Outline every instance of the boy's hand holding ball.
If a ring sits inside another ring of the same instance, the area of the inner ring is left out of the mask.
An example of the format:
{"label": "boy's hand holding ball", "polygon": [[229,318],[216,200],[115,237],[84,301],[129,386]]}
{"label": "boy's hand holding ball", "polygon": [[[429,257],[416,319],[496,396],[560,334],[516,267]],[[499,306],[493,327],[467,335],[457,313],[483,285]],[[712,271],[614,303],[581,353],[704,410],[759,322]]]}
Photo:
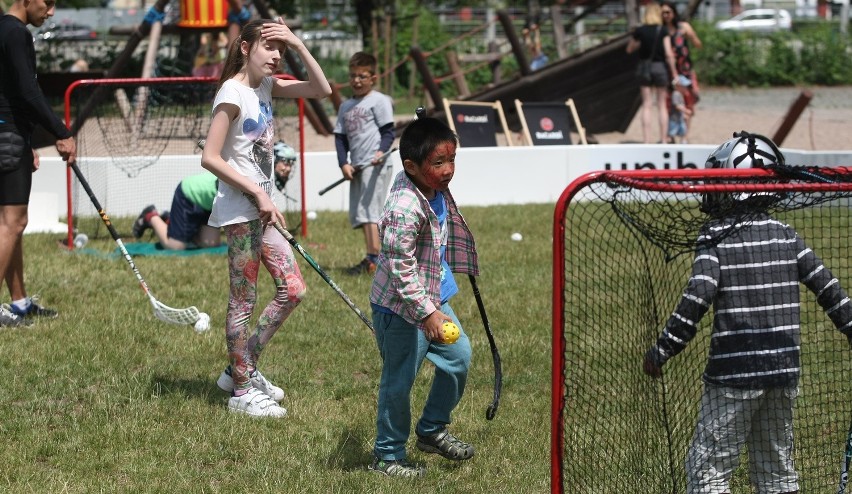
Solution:
{"label": "boy's hand holding ball", "polygon": [[450,321],[445,321],[442,326],[443,335],[442,342],[446,344],[452,344],[456,342],[460,336],[460,331],[457,325]]}
{"label": "boy's hand holding ball", "polygon": [[432,341],[447,344],[452,344],[456,342],[460,336],[460,329],[453,321],[451,317],[443,313],[439,310],[436,310],[424,321],[423,328],[427,338]]}

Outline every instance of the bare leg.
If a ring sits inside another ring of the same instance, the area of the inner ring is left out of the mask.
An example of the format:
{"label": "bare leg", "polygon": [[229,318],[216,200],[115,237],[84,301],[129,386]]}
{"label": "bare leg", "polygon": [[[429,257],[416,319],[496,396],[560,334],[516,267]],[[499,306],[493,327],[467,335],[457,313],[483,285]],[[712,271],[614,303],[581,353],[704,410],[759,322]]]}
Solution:
{"label": "bare leg", "polygon": [[151,216],[150,224],[160,244],[167,250],[186,250],[186,244],[179,240],[169,238],[167,234],[168,226],[165,221],[164,222],[160,216]]}
{"label": "bare leg", "polygon": [[201,247],[216,247],[222,244],[221,236],[221,232],[219,228],[212,227],[204,224],[196,236],[196,244]]}
{"label": "bare leg", "polygon": [[647,86],[641,86],[640,91],[642,99],[641,116],[640,114],[643,136],[643,140],[646,144],[652,142],[650,137],[651,117],[652,106],[653,104],[651,92],[651,87]]}
{"label": "bare leg", "polygon": [[666,142],[667,138],[668,122],[668,109],[666,103],[668,89],[664,87],[655,88],[656,98],[656,104],[658,108],[658,119],[660,135],[660,142]]}
{"label": "bare leg", "polygon": [[378,255],[380,251],[380,243],[378,233],[378,228],[376,223],[366,223],[362,225],[362,227],[364,233],[366,249],[368,255]]}
{"label": "bare leg", "polygon": [[28,205],[1,205],[0,210],[0,271],[3,275],[1,279],[7,282],[13,301],[24,297],[25,293],[23,282],[23,269],[22,236],[28,221]]}
{"label": "bare leg", "polygon": [[23,261],[22,237],[18,237],[17,241],[15,244],[9,266],[6,272],[5,278],[10,294],[12,302],[26,298],[26,292],[23,277],[24,266]]}

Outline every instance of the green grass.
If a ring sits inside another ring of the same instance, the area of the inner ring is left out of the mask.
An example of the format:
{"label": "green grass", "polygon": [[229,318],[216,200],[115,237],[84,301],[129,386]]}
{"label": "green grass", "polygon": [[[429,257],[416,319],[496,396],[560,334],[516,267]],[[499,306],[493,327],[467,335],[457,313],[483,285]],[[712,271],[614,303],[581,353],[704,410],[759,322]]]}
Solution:
{"label": "green grass", "polygon": [[[214,381],[226,363],[223,324],[228,288],[225,256],[136,258],[136,263],[158,299],[171,307],[197,306],[211,315],[212,330],[204,334],[158,321],[125,261],[66,252],[57,246],[58,235],[25,235],[26,277],[29,292],[40,294],[45,305],[59,309],[60,317],[25,330],[1,329],[0,453],[4,459],[0,474],[0,492],[247,492],[396,493],[408,488],[418,492],[546,492],[549,482],[551,204],[462,209],[477,239],[482,269],[479,285],[503,360],[504,386],[499,412],[492,422],[483,417],[492,395],[493,369],[487,341],[468,282],[460,276],[461,293],[453,299],[454,308],[472,341],[474,356],[466,394],[453,416],[452,430],[478,448],[474,459],[458,464],[418,452],[409,442],[409,458],[428,467],[427,477],[414,482],[387,479],[367,471],[375,432],[375,408],[381,361],[369,330],[302,258],[298,259],[309,288],[308,296],[266,348],[261,365],[266,376],[286,389],[287,419],[257,420],[229,413]],[[363,236],[349,227],[344,213],[321,212],[301,243],[361,309],[368,310],[369,279],[344,276],[342,270],[363,256]],[[413,393],[413,415],[421,409],[432,377],[428,364],[421,372]],[[116,247],[111,240],[93,240],[87,245],[106,253]],[[262,302],[271,296],[271,282],[263,274],[259,283]],[[121,232],[129,232],[131,217],[115,221]],[[523,232],[523,243],[508,239],[513,231]]]}
{"label": "green grass", "polygon": [[[195,305],[211,314],[213,329],[206,334],[157,321],[124,260],[67,252],[57,246],[58,235],[25,235],[26,275],[29,290],[62,312],[60,318],[23,330],[1,330],[0,434],[4,461],[0,473],[0,492],[176,492],[397,493],[409,488],[417,492],[528,493],[549,490],[551,307],[551,204],[518,206],[466,207],[461,209],[476,236],[482,271],[479,283],[504,364],[504,391],[496,419],[484,420],[493,392],[493,368],[487,341],[468,282],[459,276],[461,291],[452,304],[473,344],[474,356],[465,396],[454,414],[452,430],[478,448],[475,458],[458,464],[418,452],[409,441],[409,459],[428,467],[427,477],[416,481],[385,478],[367,471],[374,439],[376,395],[381,364],[371,333],[329,286],[297,255],[309,288],[307,297],[268,346],[262,360],[263,373],[287,390],[287,419],[257,420],[229,413],[215,380],[226,362],[223,326],[228,284],[225,256],[136,258],[137,265],[159,300],[175,308]],[[692,255],[681,256],[665,266],[653,260],[649,276],[644,263],[660,254],[612,219],[608,206],[572,204],[572,212],[587,219],[568,225],[572,256],[565,273],[573,298],[567,307],[566,492],[663,492],[671,474],[682,484],[683,459],[692,432],[710,331],[708,315],[695,341],[667,366],[667,419],[660,410],[661,386],[639,372],[641,358],[675,305],[688,274]],[[850,365],[845,341],[815,305],[812,294],[803,292],[803,375],[797,409],[797,464],[805,492],[832,489],[847,427]],[[368,312],[369,277],[347,277],[342,271],[363,257],[363,234],[350,228],[345,213],[321,212],[300,242],[361,309]],[[800,211],[785,216],[843,281],[852,276],[847,249],[837,235],[852,226],[849,207],[825,211]],[[431,365],[425,364],[413,390],[413,415],[418,416],[431,382]],[[116,247],[109,238],[91,240],[88,246],[106,255]],[[735,493],[750,492],[743,467],[734,475]],[[261,275],[260,301],[272,297],[271,281]],[[119,232],[130,232],[131,217],[115,220]],[[665,421],[672,427],[672,453],[661,428]],[[515,230],[524,233],[522,243],[509,240]]]}

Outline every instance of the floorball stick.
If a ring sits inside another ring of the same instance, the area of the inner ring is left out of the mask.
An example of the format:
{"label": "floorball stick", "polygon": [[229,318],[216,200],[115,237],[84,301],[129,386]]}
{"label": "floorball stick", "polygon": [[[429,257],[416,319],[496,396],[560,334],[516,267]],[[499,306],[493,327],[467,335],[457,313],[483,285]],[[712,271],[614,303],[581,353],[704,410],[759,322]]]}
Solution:
{"label": "floorball stick", "polygon": [[852,463],[852,424],[850,424],[850,428],[848,432],[843,459],[841,466],[841,472],[839,485],[837,494],[846,494],[849,476],[850,463]]}
{"label": "floorball stick", "polygon": [[[368,166],[378,166],[381,164],[383,167],[385,162],[386,164],[387,158],[398,148],[394,147],[385,153],[380,156],[376,165],[371,165],[370,163],[357,166],[353,173],[353,177],[359,173]],[[341,178],[328,186],[320,190],[319,193],[320,196],[331,190],[341,184],[348,180],[345,178]]]}
{"label": "floorball stick", "polygon": [[495,375],[494,388],[494,395],[492,403],[486,408],[486,419],[491,420],[495,417],[499,404],[502,387],[502,367],[501,360],[491,328],[488,320],[483,301],[474,276],[469,274],[469,278],[479,311],[489,343],[492,355]]}
{"label": "floorball stick", "polygon": [[320,276],[360,318],[372,332],[374,329],[370,321],[365,315],[340,288],[318,264],[304,249],[299,243],[280,223],[276,222],[274,225],[281,235],[289,242]]}
{"label": "floorball stick", "polygon": [[[344,301],[359,317],[368,327],[371,331],[375,331],[370,321],[364,314],[316,262],[304,249],[293,236],[293,235],[277,222],[274,225],[276,229],[299,253],[323,279]],[[257,208],[257,204],[253,196],[244,193],[244,196]],[[206,142],[205,140],[198,140],[197,145],[200,149],[204,149]],[[389,155],[397,148],[394,148],[384,155],[382,159]]]}
{"label": "floorball stick", "polygon": [[108,230],[139,282],[144,292],[148,297],[156,317],[164,322],[181,325],[186,324],[193,324],[198,332],[209,330],[209,316],[205,313],[201,312],[194,306],[181,309],[172,308],[161,303],[154,297],[113,225],[109,217],[97,199],[89,184],[76,164],[72,162],[71,167]]}

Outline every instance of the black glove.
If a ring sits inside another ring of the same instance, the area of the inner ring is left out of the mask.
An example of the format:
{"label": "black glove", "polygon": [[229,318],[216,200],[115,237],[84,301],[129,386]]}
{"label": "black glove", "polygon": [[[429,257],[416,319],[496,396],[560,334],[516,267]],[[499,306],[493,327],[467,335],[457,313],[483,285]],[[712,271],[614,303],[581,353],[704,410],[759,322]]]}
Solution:
{"label": "black glove", "polygon": [[643,363],[643,372],[648,375],[655,378],[661,377],[662,373],[662,367],[667,359],[664,356],[656,346],[652,347],[646,352]]}

